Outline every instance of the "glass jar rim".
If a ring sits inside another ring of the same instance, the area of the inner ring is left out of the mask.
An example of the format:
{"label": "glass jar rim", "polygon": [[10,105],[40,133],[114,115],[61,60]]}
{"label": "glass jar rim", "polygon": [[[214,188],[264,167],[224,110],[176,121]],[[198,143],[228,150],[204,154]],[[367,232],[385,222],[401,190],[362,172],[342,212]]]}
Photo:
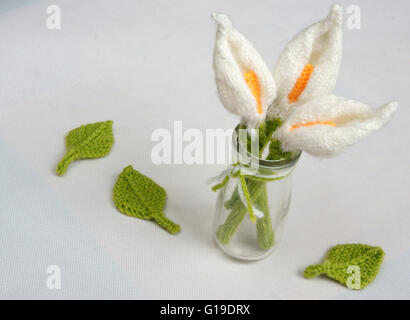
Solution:
{"label": "glass jar rim", "polygon": [[295,165],[298,161],[303,151],[299,150],[295,151],[293,157],[286,159],[287,158],[276,160],[269,160],[258,157],[252,154],[244,147],[243,143],[238,143],[239,138],[238,133],[240,129],[241,124],[238,124],[233,132],[232,136],[232,140],[234,148],[234,151],[240,154],[246,155],[249,162],[245,163],[239,160],[239,162],[243,164],[247,164],[256,165],[260,168],[263,167],[267,169],[282,169],[290,167]]}

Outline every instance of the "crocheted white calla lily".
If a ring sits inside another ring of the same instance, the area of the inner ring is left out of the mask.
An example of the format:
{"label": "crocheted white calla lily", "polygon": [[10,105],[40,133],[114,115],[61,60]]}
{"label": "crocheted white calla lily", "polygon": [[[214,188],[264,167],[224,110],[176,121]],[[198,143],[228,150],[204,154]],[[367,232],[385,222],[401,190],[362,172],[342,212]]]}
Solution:
{"label": "crocheted white calla lily", "polygon": [[277,86],[278,96],[270,108],[268,118],[280,117],[284,122],[281,128],[274,135],[280,140],[284,151],[289,151],[299,149],[319,157],[330,157],[342,151],[349,146],[383,126],[391,117],[397,107],[397,103],[393,102],[377,109],[373,109],[359,102],[335,96],[330,94],[335,85],[340,67],[342,54],[342,22],[343,8],[336,3],[331,8],[326,19],[310,26],[297,35],[287,46],[279,59],[274,75]]}
{"label": "crocheted white calla lily", "polygon": [[340,67],[342,55],[342,31],[343,9],[340,5],[334,4],[331,8],[327,18],[310,26],[295,36],[286,47],[279,58],[274,74],[274,78],[277,88],[277,98],[269,112],[268,118],[281,117],[286,117],[292,109],[296,108],[298,102],[329,94],[333,89],[335,85]]}
{"label": "crocheted white calla lily", "polygon": [[232,113],[240,115],[243,123],[252,128],[259,126],[265,119],[268,108],[276,97],[276,90],[272,74],[260,55],[246,37],[235,29],[226,15],[214,13],[212,16],[218,25],[214,55],[214,64],[215,76],[219,97],[225,108]]}
{"label": "crocheted white calla lily", "polygon": [[330,157],[342,151],[347,147],[355,143],[362,138],[381,128],[385,124],[389,121],[397,107],[397,103],[393,102],[376,109],[359,102],[332,95],[327,95],[309,101],[295,109],[292,113],[285,121],[275,135],[281,142],[283,151],[301,149],[315,156],[324,157]]}

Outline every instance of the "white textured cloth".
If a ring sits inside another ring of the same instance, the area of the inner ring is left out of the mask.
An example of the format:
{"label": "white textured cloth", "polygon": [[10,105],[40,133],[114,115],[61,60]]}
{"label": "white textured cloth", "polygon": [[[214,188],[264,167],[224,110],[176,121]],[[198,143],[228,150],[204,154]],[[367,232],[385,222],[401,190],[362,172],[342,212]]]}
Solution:
{"label": "white textured cloth", "polygon": [[[410,168],[409,131],[410,107],[401,107],[391,124],[347,155],[321,161],[305,155],[301,159],[292,178],[294,187],[282,242],[272,256],[260,262],[243,264],[228,258],[213,244],[211,231],[216,197],[202,181],[223,169],[223,165],[154,165],[151,160],[152,147],[158,143],[150,140],[151,133],[159,128],[173,129],[173,120],[183,120],[183,128],[211,129],[232,127],[236,118],[224,111],[218,101],[210,59],[214,24],[208,15],[216,8],[228,12],[238,24],[248,18],[254,44],[264,48],[265,61],[272,67],[269,54],[279,54],[281,50],[274,43],[284,43],[286,36],[282,30],[299,30],[302,21],[309,21],[326,11],[328,0],[304,1],[296,0],[247,2],[239,6],[237,0],[180,1],[124,0],[120,2],[109,0],[45,0],[29,1],[1,0],[0,4],[1,66],[0,127],[0,272],[0,298],[5,299],[338,299],[410,299],[410,210]],[[356,3],[362,6],[363,24],[362,30],[346,32],[345,51],[355,53],[346,55],[338,82],[338,91],[365,100],[367,92],[372,92],[372,103],[396,95],[399,101],[410,101],[410,92],[407,88],[409,43],[405,31],[408,25],[408,0],[363,0],[356,2],[341,0],[348,4]],[[319,263],[328,248],[342,241],[367,243],[380,246],[387,252],[380,273],[372,284],[360,292],[349,290],[328,278],[306,280],[301,273],[306,265]],[[154,223],[121,215],[112,203],[112,188],[121,169],[131,163],[163,186],[169,192],[166,213],[181,225],[183,231],[176,237],[171,236]],[[108,158],[73,162],[71,171],[63,178],[54,175],[55,166],[65,151],[64,134],[81,124],[106,119],[113,120],[116,141]],[[62,30],[49,30],[45,27],[46,9],[49,4],[61,5]],[[46,285],[48,265],[61,266],[61,290],[49,290]],[[369,57],[363,64],[358,57]]]}

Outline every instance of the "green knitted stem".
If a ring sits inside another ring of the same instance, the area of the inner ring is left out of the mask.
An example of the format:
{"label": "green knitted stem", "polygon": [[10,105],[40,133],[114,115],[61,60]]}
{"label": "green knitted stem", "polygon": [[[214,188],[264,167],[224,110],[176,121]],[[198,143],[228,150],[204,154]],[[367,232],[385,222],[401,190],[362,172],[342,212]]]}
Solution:
{"label": "green knitted stem", "polygon": [[226,245],[229,243],[232,237],[235,233],[240,224],[244,218],[247,212],[247,209],[243,206],[241,207],[244,209],[233,210],[229,215],[223,225],[219,226],[218,231],[217,229],[216,234],[217,238],[221,244]]}
{"label": "green knitted stem", "polygon": [[[259,208],[264,213],[264,217],[257,221],[258,240],[261,248],[268,249],[274,245],[274,233],[273,231],[268,203],[268,197],[266,191],[266,183],[269,182],[283,179],[289,176],[293,172],[291,171],[285,175],[274,178],[246,177],[245,176],[248,192],[247,192],[253,202],[256,203]],[[243,210],[244,207],[237,190],[235,190],[231,198],[224,203],[224,205],[227,210],[231,210],[230,214],[223,225],[217,230],[217,238],[224,241],[223,245],[228,243],[242,221],[247,211],[238,213],[234,210]],[[266,194],[260,196],[259,192],[263,191],[264,189]],[[248,205],[249,203],[249,199],[247,199]],[[263,186],[263,189],[258,189]],[[251,212],[248,207],[251,216]]]}
{"label": "green knitted stem", "polygon": [[58,164],[56,169],[56,173],[60,176],[64,174],[66,171],[68,167],[71,162],[77,159],[77,155],[74,151],[70,151],[66,153],[66,154]]}
{"label": "green knitted stem", "polygon": [[[264,249],[268,249],[274,245],[274,235],[271,222],[267,198],[266,183],[250,179],[246,179],[249,193],[253,202],[257,204],[257,207],[265,214],[263,218],[257,220],[258,241],[261,248]],[[246,215],[248,209],[243,204],[239,197],[239,196],[236,190],[230,199],[225,203],[225,207],[230,207],[232,210],[225,221],[218,229],[216,233],[217,238],[221,244],[227,245]]]}
{"label": "green knitted stem", "polygon": [[318,265],[312,265],[306,268],[304,272],[304,276],[309,279],[317,276],[326,272],[326,270],[325,266],[321,264],[316,264]]}
{"label": "green knitted stem", "polygon": [[229,175],[225,176],[225,177],[222,182],[212,187],[212,191],[216,191],[220,189],[226,185],[229,180]]}
{"label": "green knitted stem", "polygon": [[274,246],[274,234],[272,226],[269,207],[268,202],[268,197],[266,187],[266,183],[262,189],[262,193],[260,197],[256,201],[256,205],[265,215],[257,221],[257,231],[259,246],[263,249],[268,249]]}
{"label": "green knitted stem", "polygon": [[251,221],[255,223],[256,219],[255,215],[253,211],[251,199],[251,195],[249,194],[249,190],[248,190],[246,181],[244,176],[240,175],[239,176],[242,190],[247,203],[247,207]]}
{"label": "green knitted stem", "polygon": [[167,231],[172,234],[175,234],[179,232],[180,230],[180,225],[177,224],[172,221],[165,216],[165,215],[161,213],[156,215],[155,214],[154,220],[163,228]]}
{"label": "green knitted stem", "polygon": [[[272,226],[268,203],[268,197],[266,189],[266,183],[268,180],[255,177],[246,177],[241,179],[241,183],[243,187],[243,180],[246,179],[246,187],[248,192],[244,192],[248,204],[248,209],[244,206],[236,189],[231,198],[224,203],[225,208],[231,211],[226,220],[218,229],[216,233],[217,239],[224,245],[228,244],[249,210],[251,220],[255,218],[252,207],[249,207],[251,201],[264,213],[264,217],[257,220],[256,226],[258,235],[259,246],[263,249],[268,249],[274,246],[274,232]],[[273,141],[272,134],[282,125],[282,121],[279,117],[265,122],[259,128],[259,152],[256,156],[262,157],[264,150]],[[293,154],[289,152],[285,154],[282,150],[280,144],[276,143],[269,151],[268,159],[292,158]],[[226,185],[229,179],[226,177],[219,185],[215,186],[216,190]],[[247,149],[251,151],[251,139],[248,135]],[[282,179],[288,175],[281,177],[273,178],[269,180],[271,181]]]}

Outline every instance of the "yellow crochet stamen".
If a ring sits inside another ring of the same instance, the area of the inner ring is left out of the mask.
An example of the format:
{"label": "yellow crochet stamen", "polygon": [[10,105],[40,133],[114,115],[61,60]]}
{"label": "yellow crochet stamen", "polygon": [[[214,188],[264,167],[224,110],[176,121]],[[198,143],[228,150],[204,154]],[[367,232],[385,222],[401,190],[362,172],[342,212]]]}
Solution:
{"label": "yellow crochet stamen", "polygon": [[289,102],[292,103],[297,101],[300,95],[306,87],[312,73],[314,69],[313,65],[309,64],[306,64],[295,84],[288,96]]}
{"label": "yellow crochet stamen", "polygon": [[247,85],[251,91],[256,100],[257,104],[257,110],[258,114],[262,114],[262,106],[260,88],[260,84],[257,76],[254,71],[251,70],[251,71],[244,73],[244,77],[247,84]]}
{"label": "yellow crochet stamen", "polygon": [[298,123],[292,126],[289,131],[293,131],[295,129],[302,127],[310,127],[316,125],[327,125],[335,127],[336,125],[334,122],[330,121],[314,121],[312,122],[302,123]]}

